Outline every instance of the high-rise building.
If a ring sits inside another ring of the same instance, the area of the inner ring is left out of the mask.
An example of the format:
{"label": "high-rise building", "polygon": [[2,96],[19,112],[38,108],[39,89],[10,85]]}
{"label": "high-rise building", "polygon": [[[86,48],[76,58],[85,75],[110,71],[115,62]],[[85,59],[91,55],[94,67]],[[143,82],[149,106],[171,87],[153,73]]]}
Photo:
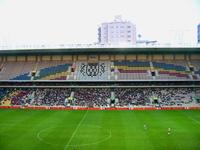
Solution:
{"label": "high-rise building", "polygon": [[200,43],[200,23],[197,28],[198,28],[197,31],[198,29],[197,34],[198,43]]}
{"label": "high-rise building", "polygon": [[122,44],[135,45],[136,43],[136,26],[130,22],[128,21],[123,21],[121,18],[121,16],[117,16],[113,22],[106,23],[102,23],[100,27],[98,29],[98,40],[100,44],[111,45],[118,45]]}

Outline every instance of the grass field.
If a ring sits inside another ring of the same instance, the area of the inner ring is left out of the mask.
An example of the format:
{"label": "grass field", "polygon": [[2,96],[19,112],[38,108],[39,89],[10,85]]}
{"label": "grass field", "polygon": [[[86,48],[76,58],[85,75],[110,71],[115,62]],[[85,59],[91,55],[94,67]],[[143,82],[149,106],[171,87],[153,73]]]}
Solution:
{"label": "grass field", "polygon": [[[0,150],[65,150],[70,149],[74,150],[107,149],[116,149],[157,150],[200,150],[200,111],[188,111],[190,110],[178,111],[66,111],[44,110],[0,110]],[[166,134],[169,127],[172,129],[170,135]],[[147,125],[147,129],[143,128],[145,123]]]}

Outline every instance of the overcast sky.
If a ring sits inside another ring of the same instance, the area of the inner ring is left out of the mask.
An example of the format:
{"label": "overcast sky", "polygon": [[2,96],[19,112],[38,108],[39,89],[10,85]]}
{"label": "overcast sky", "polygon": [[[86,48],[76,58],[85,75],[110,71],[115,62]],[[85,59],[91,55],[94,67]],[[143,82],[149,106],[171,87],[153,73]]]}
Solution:
{"label": "overcast sky", "polygon": [[160,42],[176,42],[177,37],[184,41],[196,42],[197,36],[197,24],[200,23],[200,0],[0,0],[0,45],[2,42],[11,43],[23,44],[42,43],[53,43],[57,44],[64,43],[92,43],[97,42],[97,29],[100,24],[104,22],[110,22],[114,20],[114,16],[121,15],[124,20],[130,21],[136,25],[137,33],[142,35],[142,39],[157,40]]}

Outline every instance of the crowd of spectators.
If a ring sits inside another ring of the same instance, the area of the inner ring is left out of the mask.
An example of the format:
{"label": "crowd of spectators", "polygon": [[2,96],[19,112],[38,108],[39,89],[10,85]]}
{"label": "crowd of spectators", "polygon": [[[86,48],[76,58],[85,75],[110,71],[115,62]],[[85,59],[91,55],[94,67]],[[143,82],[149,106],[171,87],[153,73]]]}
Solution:
{"label": "crowd of spectators", "polygon": [[149,102],[149,98],[151,91],[150,93],[150,89],[136,88],[118,88],[114,90],[115,96],[117,99],[118,97],[118,103],[117,105],[122,106],[135,105],[139,105],[144,106]]}
{"label": "crowd of spectators", "polygon": [[94,107],[98,106],[96,107],[107,106],[108,104],[108,100],[110,97],[111,92],[110,89],[95,88],[91,89],[92,88],[88,88],[84,89],[77,89],[76,88],[74,97],[75,99],[74,104],[77,106],[83,106]]}
{"label": "crowd of spectators", "polygon": [[11,104],[14,105],[23,105],[30,104],[31,100],[32,100],[30,94],[31,96],[32,90],[33,89],[20,89],[14,88],[16,89],[12,90],[8,96],[9,97],[11,98]]}
{"label": "crowd of spectators", "polygon": [[196,95],[195,90],[194,90],[191,88],[167,88],[160,90],[158,88],[154,90],[153,93],[160,101],[160,104],[164,106],[182,105],[187,104],[192,104],[193,100],[193,97]]}
{"label": "crowd of spectators", "polygon": [[38,106],[42,105],[53,106],[60,106],[64,105],[66,98],[70,97],[71,89],[60,89],[54,88],[56,89],[37,89],[34,91],[33,92],[33,100],[32,105],[36,105]]}
{"label": "crowd of spectators", "polygon": [[194,88],[128,88],[122,89],[120,88],[115,90],[116,97],[120,100],[119,101],[118,105],[121,106],[134,105],[139,106],[137,105],[143,106],[147,106],[154,105],[155,103],[160,105],[161,106],[172,106],[176,105],[193,104],[193,97],[198,96],[200,96],[200,89]]}
{"label": "crowd of spectators", "polygon": [[[125,107],[130,106],[151,106],[155,105],[166,106],[173,106],[194,105],[196,104],[194,97],[200,97],[200,88],[155,88],[150,88],[73,88],[75,89],[69,88],[23,88],[0,88],[0,102],[6,98],[11,99],[11,105],[23,105],[46,106],[72,106],[93,107],[106,107],[110,105]],[[114,102],[112,98],[111,93],[114,93]]]}

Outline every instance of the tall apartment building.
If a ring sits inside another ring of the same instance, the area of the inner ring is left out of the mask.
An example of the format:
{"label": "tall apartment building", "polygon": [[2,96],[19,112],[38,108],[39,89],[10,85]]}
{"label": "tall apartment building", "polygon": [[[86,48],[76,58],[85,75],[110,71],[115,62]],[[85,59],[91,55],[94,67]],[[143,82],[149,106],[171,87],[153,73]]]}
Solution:
{"label": "tall apartment building", "polygon": [[114,21],[112,22],[106,23],[102,23],[100,27],[98,29],[98,40],[100,44],[111,45],[118,45],[122,44],[135,45],[136,43],[136,26],[130,22],[128,21],[123,21],[120,16],[116,17]]}

